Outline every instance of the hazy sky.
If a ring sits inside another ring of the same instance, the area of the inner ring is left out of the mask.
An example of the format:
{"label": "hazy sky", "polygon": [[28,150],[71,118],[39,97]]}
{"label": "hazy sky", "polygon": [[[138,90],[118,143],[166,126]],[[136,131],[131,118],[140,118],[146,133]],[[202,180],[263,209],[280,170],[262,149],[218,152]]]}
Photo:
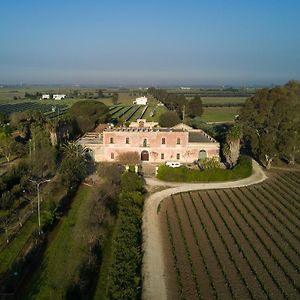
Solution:
{"label": "hazy sky", "polygon": [[292,79],[300,79],[300,0],[294,0],[171,0],[38,0],[1,0],[0,7],[0,83],[8,83],[73,84],[160,85],[175,84],[185,85],[194,84],[261,84],[282,83]]}

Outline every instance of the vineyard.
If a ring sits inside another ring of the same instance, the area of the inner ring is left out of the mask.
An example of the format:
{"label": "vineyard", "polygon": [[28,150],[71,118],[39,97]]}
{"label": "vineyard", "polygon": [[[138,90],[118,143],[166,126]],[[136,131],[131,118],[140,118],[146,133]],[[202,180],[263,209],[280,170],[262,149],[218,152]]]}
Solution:
{"label": "vineyard", "polygon": [[123,105],[119,105],[111,107],[110,112],[111,116],[113,119],[117,119],[126,122],[128,121],[133,122],[137,120],[137,119],[141,119],[143,118],[148,120],[149,121],[157,121],[160,114],[166,109],[162,107],[153,106],[147,105],[146,106],[140,105],[133,105],[129,106]]}
{"label": "vineyard", "polygon": [[169,299],[299,299],[300,295],[300,172],[286,172],[278,174],[274,174],[271,179],[260,185],[240,188],[181,193],[171,196],[163,201],[159,211],[161,222],[164,245],[166,273],[168,274],[167,287]]}

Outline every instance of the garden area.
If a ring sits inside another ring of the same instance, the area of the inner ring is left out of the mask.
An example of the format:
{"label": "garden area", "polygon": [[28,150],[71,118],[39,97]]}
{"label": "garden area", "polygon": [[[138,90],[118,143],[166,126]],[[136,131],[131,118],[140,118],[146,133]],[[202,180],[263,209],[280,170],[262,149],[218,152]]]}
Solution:
{"label": "garden area", "polygon": [[207,168],[202,170],[197,169],[193,169],[183,166],[176,168],[169,167],[165,165],[161,165],[158,169],[157,178],[161,180],[173,182],[216,182],[229,181],[236,180],[248,177],[252,174],[252,162],[251,157],[241,156],[238,161],[237,165],[231,169],[225,169],[218,167]]}

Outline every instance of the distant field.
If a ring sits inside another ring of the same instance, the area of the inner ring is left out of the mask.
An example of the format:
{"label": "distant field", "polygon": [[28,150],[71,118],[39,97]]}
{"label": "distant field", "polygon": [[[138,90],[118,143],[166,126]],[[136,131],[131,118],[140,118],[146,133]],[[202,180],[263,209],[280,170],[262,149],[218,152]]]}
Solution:
{"label": "distant field", "polygon": [[228,105],[232,104],[233,105],[237,105],[242,104],[246,101],[247,97],[203,97],[201,98],[204,105],[224,105],[224,104]]}
{"label": "distant field", "polygon": [[[3,112],[10,113],[16,111],[22,111],[30,109],[36,109],[44,112],[48,112],[49,117],[56,115],[58,111],[50,113],[53,106],[60,107],[61,113],[65,113],[69,107],[78,101],[87,101],[95,99],[79,98],[68,98],[59,101],[55,100],[32,100],[24,97],[25,93],[35,94],[36,92],[45,93],[66,93],[67,95],[77,90],[81,96],[88,95],[96,96],[98,89],[86,88],[52,88],[35,87],[31,88],[0,88],[0,111]],[[203,121],[210,122],[224,122],[233,121],[239,107],[235,105],[243,104],[247,97],[235,97],[220,96],[216,97],[202,97],[203,104],[206,106],[213,106],[204,108]],[[142,92],[138,90],[133,90],[103,89],[104,94],[106,97],[102,99],[97,99],[108,106],[112,106],[112,96],[116,91],[119,95],[118,105],[124,105],[123,109],[119,110],[114,117],[119,116],[128,106],[132,106],[133,100],[142,95]],[[164,107],[157,107],[153,114],[154,107],[156,107],[157,101],[152,96],[148,96],[148,101],[149,105],[143,116],[145,118],[149,121],[158,121],[160,114],[167,109]],[[141,115],[143,107],[139,109],[133,114],[132,114],[135,108],[134,107],[119,118],[124,121],[130,116],[129,120],[134,121]],[[116,112],[117,109],[112,110],[112,114]],[[14,97],[20,98],[24,99],[14,99]],[[215,107],[224,105],[226,107]],[[230,105],[234,105],[234,107],[230,107]],[[65,106],[64,110],[61,106]],[[150,115],[152,111],[153,116]],[[16,104],[15,106],[11,104]]]}
{"label": "distant field", "polygon": [[229,122],[234,121],[235,116],[239,113],[239,107],[210,107],[208,108],[204,108],[204,112],[202,116],[202,120],[206,122]]}

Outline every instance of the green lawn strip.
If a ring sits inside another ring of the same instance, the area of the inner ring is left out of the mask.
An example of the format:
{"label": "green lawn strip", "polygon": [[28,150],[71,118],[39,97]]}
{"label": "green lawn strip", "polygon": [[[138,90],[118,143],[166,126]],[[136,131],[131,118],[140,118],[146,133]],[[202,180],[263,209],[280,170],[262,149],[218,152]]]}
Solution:
{"label": "green lawn strip", "polygon": [[15,260],[27,241],[31,236],[33,231],[38,228],[37,227],[37,219],[36,215],[33,215],[25,224],[21,230],[17,235],[10,243],[0,254],[0,274],[1,274],[7,271]]}
{"label": "green lawn strip", "polygon": [[107,233],[107,236],[104,244],[102,250],[102,254],[101,263],[98,280],[97,283],[95,290],[94,299],[97,300],[105,300],[107,299],[105,295],[107,295],[108,285],[108,276],[111,264],[112,257],[111,253],[112,245],[112,240],[114,228],[114,226],[111,226],[111,227]]}
{"label": "green lawn strip", "polygon": [[53,239],[49,244],[41,263],[41,267],[34,274],[28,288],[27,299],[64,299],[66,291],[72,280],[78,276],[79,268],[85,256],[87,248],[87,229],[86,225],[89,218],[89,208],[92,192],[92,188],[85,186],[81,186],[72,202],[72,206],[67,215],[62,218],[60,226],[57,233]]}

